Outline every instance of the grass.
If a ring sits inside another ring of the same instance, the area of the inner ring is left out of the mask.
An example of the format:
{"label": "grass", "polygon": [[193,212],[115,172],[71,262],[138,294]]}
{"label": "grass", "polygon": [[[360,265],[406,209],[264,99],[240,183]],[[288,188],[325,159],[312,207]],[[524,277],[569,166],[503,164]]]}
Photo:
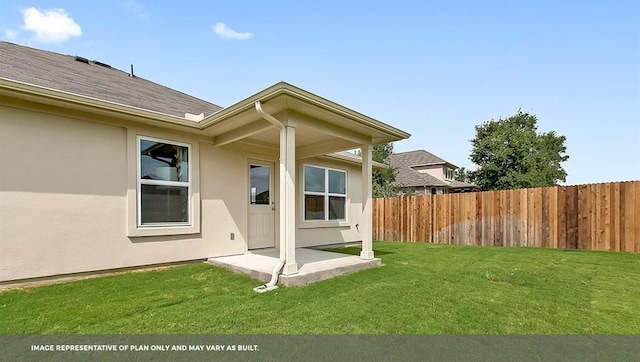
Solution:
{"label": "grass", "polygon": [[[384,259],[382,267],[340,277],[299,288],[285,288],[259,295],[251,290],[260,283],[247,277],[204,264],[193,264],[146,272],[129,273],[62,284],[8,291],[0,294],[0,334],[365,334],[640,334],[640,316],[638,305],[640,294],[640,255],[636,254],[521,248],[502,248],[378,242],[374,245],[377,255]],[[340,252],[357,254],[360,249],[347,247]]]}

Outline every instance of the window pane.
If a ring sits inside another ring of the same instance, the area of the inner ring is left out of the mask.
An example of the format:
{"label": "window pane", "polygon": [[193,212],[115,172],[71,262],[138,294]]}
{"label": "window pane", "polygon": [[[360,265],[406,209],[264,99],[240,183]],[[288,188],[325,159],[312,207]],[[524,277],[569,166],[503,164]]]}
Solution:
{"label": "window pane", "polygon": [[266,205],[270,205],[270,167],[255,165],[250,165],[250,204]]}
{"label": "window pane", "polygon": [[324,196],[314,195],[305,195],[305,220],[325,220],[324,213]]}
{"label": "window pane", "polygon": [[140,142],[140,174],[142,179],[148,179],[170,181],[179,181],[188,182],[188,149],[187,147],[141,139]]}
{"label": "window pane", "polygon": [[153,185],[141,185],[141,224],[166,223],[188,223],[188,210],[189,206],[188,197],[188,188],[184,187]]}
{"label": "window pane", "polygon": [[305,166],[304,169],[305,187],[305,191],[318,192],[325,192],[325,169],[309,166]]}
{"label": "window pane", "polygon": [[337,196],[329,196],[329,220],[342,220],[346,219],[345,214],[345,210],[346,198]]}
{"label": "window pane", "polygon": [[329,192],[331,193],[346,194],[346,173],[341,171],[329,170]]}

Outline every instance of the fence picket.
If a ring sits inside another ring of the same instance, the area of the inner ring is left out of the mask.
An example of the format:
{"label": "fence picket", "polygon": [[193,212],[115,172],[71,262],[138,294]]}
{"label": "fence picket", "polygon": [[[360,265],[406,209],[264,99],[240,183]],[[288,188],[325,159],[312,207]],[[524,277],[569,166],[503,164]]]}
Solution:
{"label": "fence picket", "polygon": [[428,195],[382,198],[373,200],[373,239],[378,240],[387,240],[417,242],[429,242],[464,245],[529,246],[570,249],[640,252],[640,181],[625,182],[483,192],[462,194]]}

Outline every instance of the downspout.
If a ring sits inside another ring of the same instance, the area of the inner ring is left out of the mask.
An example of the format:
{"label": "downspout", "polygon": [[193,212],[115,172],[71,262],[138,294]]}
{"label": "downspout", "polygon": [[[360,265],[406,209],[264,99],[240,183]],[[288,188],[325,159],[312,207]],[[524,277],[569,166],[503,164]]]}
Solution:
{"label": "downspout", "polygon": [[[255,101],[255,108],[258,114],[265,120],[280,128],[280,134],[279,187],[279,210],[284,210],[285,202],[285,185],[284,187],[285,173],[286,145],[286,131],[283,123],[271,115],[266,113],[262,108],[260,101]],[[267,283],[253,289],[255,292],[262,293],[278,288],[277,283],[279,274],[285,263],[285,248],[286,250],[285,239],[282,233],[285,232],[285,218],[281,213],[279,217],[280,258],[277,264],[273,270],[271,280]]]}

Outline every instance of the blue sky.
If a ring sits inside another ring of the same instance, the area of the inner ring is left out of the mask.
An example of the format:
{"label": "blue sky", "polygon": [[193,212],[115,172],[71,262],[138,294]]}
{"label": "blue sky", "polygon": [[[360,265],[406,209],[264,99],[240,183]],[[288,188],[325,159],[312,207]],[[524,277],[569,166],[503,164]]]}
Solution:
{"label": "blue sky", "polygon": [[553,131],[567,137],[567,184],[573,184],[640,179],[640,1],[604,1],[358,1],[150,1],[64,1],[4,0],[0,6],[0,39],[47,50],[99,60],[126,71],[133,62],[135,74],[226,107],[282,80],[412,133],[412,138],[394,144],[397,152],[424,148],[459,166],[473,167],[468,158],[475,125],[514,114],[520,108],[538,115],[539,131]]}

